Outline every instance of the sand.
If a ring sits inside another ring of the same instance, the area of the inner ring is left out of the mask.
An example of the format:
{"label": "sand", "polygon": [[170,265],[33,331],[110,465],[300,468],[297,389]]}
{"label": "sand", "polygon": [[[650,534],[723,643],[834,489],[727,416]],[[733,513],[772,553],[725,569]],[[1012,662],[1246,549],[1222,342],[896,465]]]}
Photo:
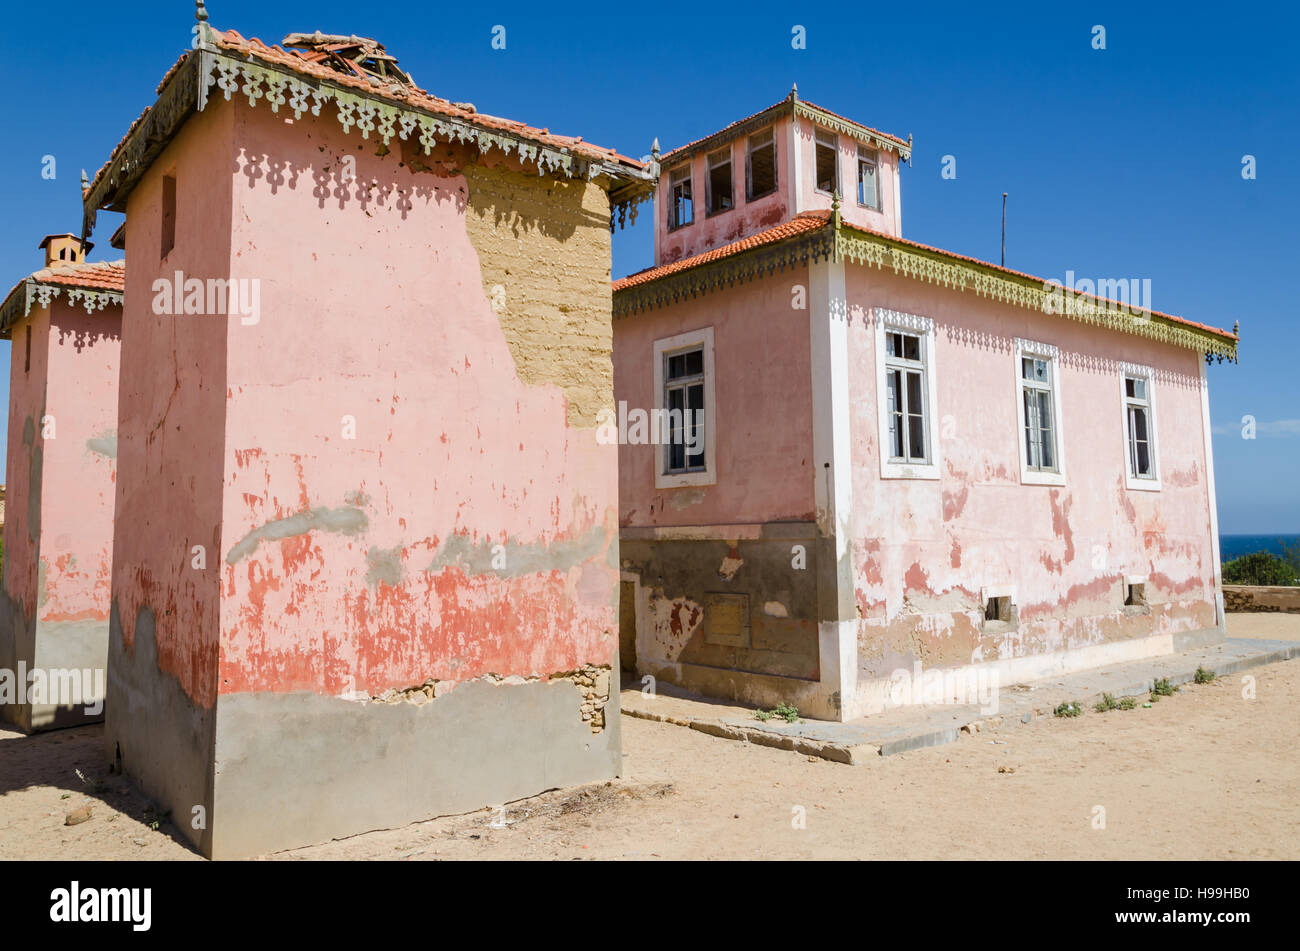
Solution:
{"label": "sand", "polygon": [[[273,859],[752,859],[890,858],[905,859],[1165,859],[1300,858],[1300,660],[1257,668],[1205,686],[1189,685],[1150,708],[1037,721],[964,736],[956,743],[850,766],[709,736],[671,725],[623,717],[626,775],[619,781],[557,792],[466,816],[440,819],[277,854]],[[28,737],[0,731],[0,859],[195,859],[165,819],[153,830],[147,800],[122,779],[105,776],[99,726]],[[1300,615],[1230,615],[1230,635],[1300,639]],[[93,806],[90,820],[66,827],[64,815],[85,804]],[[1242,695],[1253,681],[1254,700]]]}

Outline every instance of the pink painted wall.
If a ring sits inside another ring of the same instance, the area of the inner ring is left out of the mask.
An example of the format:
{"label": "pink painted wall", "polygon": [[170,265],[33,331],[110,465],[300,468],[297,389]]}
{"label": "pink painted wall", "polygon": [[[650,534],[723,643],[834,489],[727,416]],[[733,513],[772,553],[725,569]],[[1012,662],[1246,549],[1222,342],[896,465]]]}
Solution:
{"label": "pink painted wall", "polygon": [[[221,504],[225,434],[225,320],[209,316],[176,316],[154,313],[154,279],[172,280],[176,270],[197,278],[223,277],[229,272],[231,204],[234,183],[233,110],[217,108],[191,118],[149,169],[128,199],[125,234],[130,251],[123,320],[113,597],[120,615],[124,648],[133,652],[137,613],[145,607],[154,611],[159,668],[176,679],[192,701],[209,709],[215,703],[220,602]],[[176,230],[173,250],[161,259],[162,180],[166,174],[176,177]],[[195,545],[203,546],[205,568],[193,568]]]}
{"label": "pink painted wall", "polygon": [[[896,236],[901,234],[899,199],[895,175],[898,168],[898,154],[877,149],[878,179],[881,207],[879,211],[859,204],[857,196],[857,141],[845,135],[838,135],[839,155],[838,173],[841,198],[840,215],[845,223]],[[795,141],[800,152],[799,165],[800,169],[798,206],[800,211],[831,209],[834,196],[817,190],[816,173],[815,124],[805,118],[795,118]]]}
{"label": "pink painted wall", "polygon": [[[12,600],[21,604],[24,614],[31,618],[37,605],[38,565],[40,546],[40,502],[32,493],[39,490],[45,448],[41,433],[41,420],[45,413],[45,385],[49,356],[50,309],[34,306],[29,315],[12,326],[6,477],[6,500],[3,569],[5,591]],[[26,335],[29,327],[31,331],[31,367],[26,369]]]}
{"label": "pink painted wall", "polygon": [[[855,517],[853,540],[858,603],[863,622],[860,649],[862,667],[874,675],[921,660],[928,666],[969,662],[978,647],[985,661],[1132,637],[1198,630],[1215,626],[1214,580],[1197,352],[900,278],[887,271],[847,265]],[[935,481],[880,478],[873,315],[875,306],[930,317],[935,321],[937,404],[933,417],[942,455],[941,478]],[[1067,479],[1065,487],[1020,484],[1013,344],[1015,336],[1059,347],[1061,405],[1059,412]],[[1156,432],[1162,491],[1126,489],[1120,362],[1155,368]],[[980,637],[980,587],[1015,584],[1020,623],[1015,634]],[[1151,616],[1126,618],[1121,608],[1124,575],[1147,575]],[[896,635],[905,629],[920,632],[905,649]]]}
{"label": "pink painted wall", "polygon": [[44,440],[41,565],[45,573],[39,620],[49,622],[109,620],[116,465],[117,398],[120,351],[121,308],[113,305],[89,315],[81,304],[73,306],[58,298],[52,301],[45,398],[46,414],[53,417],[55,438]]}
{"label": "pink painted wall", "polygon": [[[462,681],[489,674],[526,676],[610,662],[617,647],[617,492],[615,448],[596,443],[596,430],[568,426],[565,394],[556,386],[521,383],[498,318],[484,295],[477,254],[466,232],[464,177],[413,172],[327,117],[294,122],[241,102],[217,107],[237,146],[224,168],[234,212],[229,267],[231,277],[261,282],[261,318],[254,326],[230,320],[219,347],[227,353],[220,499],[221,545],[220,692],[305,690],[326,694],[373,694],[434,679]],[[342,156],[355,156],[357,182],[377,184],[370,192],[344,180]],[[314,529],[298,533],[282,520],[306,514]],[[487,567],[496,544],[507,561],[500,571]],[[355,438],[346,438],[344,417],[355,419]]]}
{"label": "pink painted wall", "polygon": [[734,287],[726,293],[714,293],[614,320],[615,397],[632,409],[654,408],[654,341],[709,326],[714,329],[716,424],[718,475],[716,485],[655,489],[655,466],[662,462],[662,447],[626,444],[619,449],[619,483],[621,522],[623,527],[759,523],[777,520],[811,520],[814,516],[810,350],[807,311],[792,309],[792,286],[807,283],[807,268],[798,268]]}
{"label": "pink painted wall", "polygon": [[734,209],[711,216],[706,212],[707,155],[702,153],[691,159],[695,214],[693,223],[672,231],[668,230],[670,172],[681,167],[683,162],[664,163],[657,192],[655,232],[656,265],[667,264],[729,243],[764,230],[792,217],[795,212],[791,190],[790,119],[775,121],[772,127],[777,150],[777,187],[775,192],[752,201],[746,201],[746,152],[748,135],[731,141]]}

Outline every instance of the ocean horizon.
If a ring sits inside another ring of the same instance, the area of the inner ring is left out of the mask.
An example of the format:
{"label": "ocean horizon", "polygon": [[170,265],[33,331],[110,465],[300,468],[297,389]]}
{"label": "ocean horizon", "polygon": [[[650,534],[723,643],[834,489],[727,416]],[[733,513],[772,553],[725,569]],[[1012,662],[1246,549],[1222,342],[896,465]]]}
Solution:
{"label": "ocean horizon", "polygon": [[1226,534],[1220,533],[1221,560],[1228,561],[1258,551],[1266,551],[1279,556],[1284,555],[1284,546],[1294,546],[1300,543],[1300,534],[1277,533],[1271,534]]}

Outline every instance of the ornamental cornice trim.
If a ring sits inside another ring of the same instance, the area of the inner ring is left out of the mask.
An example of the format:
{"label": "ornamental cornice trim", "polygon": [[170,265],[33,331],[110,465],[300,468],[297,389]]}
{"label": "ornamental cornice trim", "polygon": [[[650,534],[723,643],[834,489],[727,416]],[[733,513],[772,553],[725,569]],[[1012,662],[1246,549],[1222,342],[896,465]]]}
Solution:
{"label": "ornamental cornice trim", "polygon": [[638,204],[652,198],[659,167],[653,162],[641,172],[607,161],[576,155],[566,148],[555,148],[500,130],[486,129],[466,120],[434,113],[335,84],[204,44],[182,63],[160,93],[159,99],[132,131],[92,191],[84,197],[84,235],[93,231],[97,209],[124,210],[124,197],[189,115],[204,111],[214,96],[230,100],[242,95],[252,108],[263,102],[274,114],[283,109],[299,119],[307,113],[318,117],[327,103],[345,133],[359,133],[364,140],[373,138],[387,146],[393,138],[416,140],[428,155],[439,142],[472,144],[483,154],[495,149],[537,170],[537,175],[592,180],[602,176],[622,185],[609,189],[611,226],[635,221]]}
{"label": "ornamental cornice trim", "polygon": [[881,269],[891,269],[895,274],[960,291],[969,291],[986,298],[1203,352],[1208,360],[1214,359],[1236,361],[1237,342],[1171,320],[1162,316],[1111,303],[1052,284],[991,272],[974,263],[945,259],[940,252],[926,252],[901,246],[887,237],[841,227],[836,234],[837,255],[848,261]]}
{"label": "ornamental cornice trim", "polygon": [[651,281],[618,290],[613,294],[613,314],[615,319],[766,277],[789,268],[803,266],[815,261],[832,258],[834,251],[834,236],[828,228],[716,260]]}
{"label": "ornamental cornice trim", "polygon": [[7,334],[11,326],[19,319],[29,316],[33,306],[46,307],[62,295],[70,306],[81,305],[88,315],[104,310],[111,305],[123,306],[124,296],[122,291],[69,286],[37,280],[29,277],[21,282],[0,306],[0,335]]}
{"label": "ornamental cornice trim", "polygon": [[839,134],[853,139],[872,148],[897,153],[902,161],[909,161],[912,153],[910,146],[895,139],[829,113],[815,106],[796,100],[793,104],[793,114],[798,117],[807,118]]}

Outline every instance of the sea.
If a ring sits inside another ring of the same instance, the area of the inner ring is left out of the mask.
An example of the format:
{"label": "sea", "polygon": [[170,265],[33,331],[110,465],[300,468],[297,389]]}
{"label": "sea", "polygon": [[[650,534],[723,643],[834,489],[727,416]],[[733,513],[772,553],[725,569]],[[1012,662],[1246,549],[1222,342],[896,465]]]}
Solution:
{"label": "sea", "polygon": [[1280,556],[1283,555],[1283,545],[1294,546],[1300,543],[1300,534],[1270,534],[1266,535],[1252,534],[1220,534],[1221,560],[1226,561],[1258,551],[1266,551]]}

